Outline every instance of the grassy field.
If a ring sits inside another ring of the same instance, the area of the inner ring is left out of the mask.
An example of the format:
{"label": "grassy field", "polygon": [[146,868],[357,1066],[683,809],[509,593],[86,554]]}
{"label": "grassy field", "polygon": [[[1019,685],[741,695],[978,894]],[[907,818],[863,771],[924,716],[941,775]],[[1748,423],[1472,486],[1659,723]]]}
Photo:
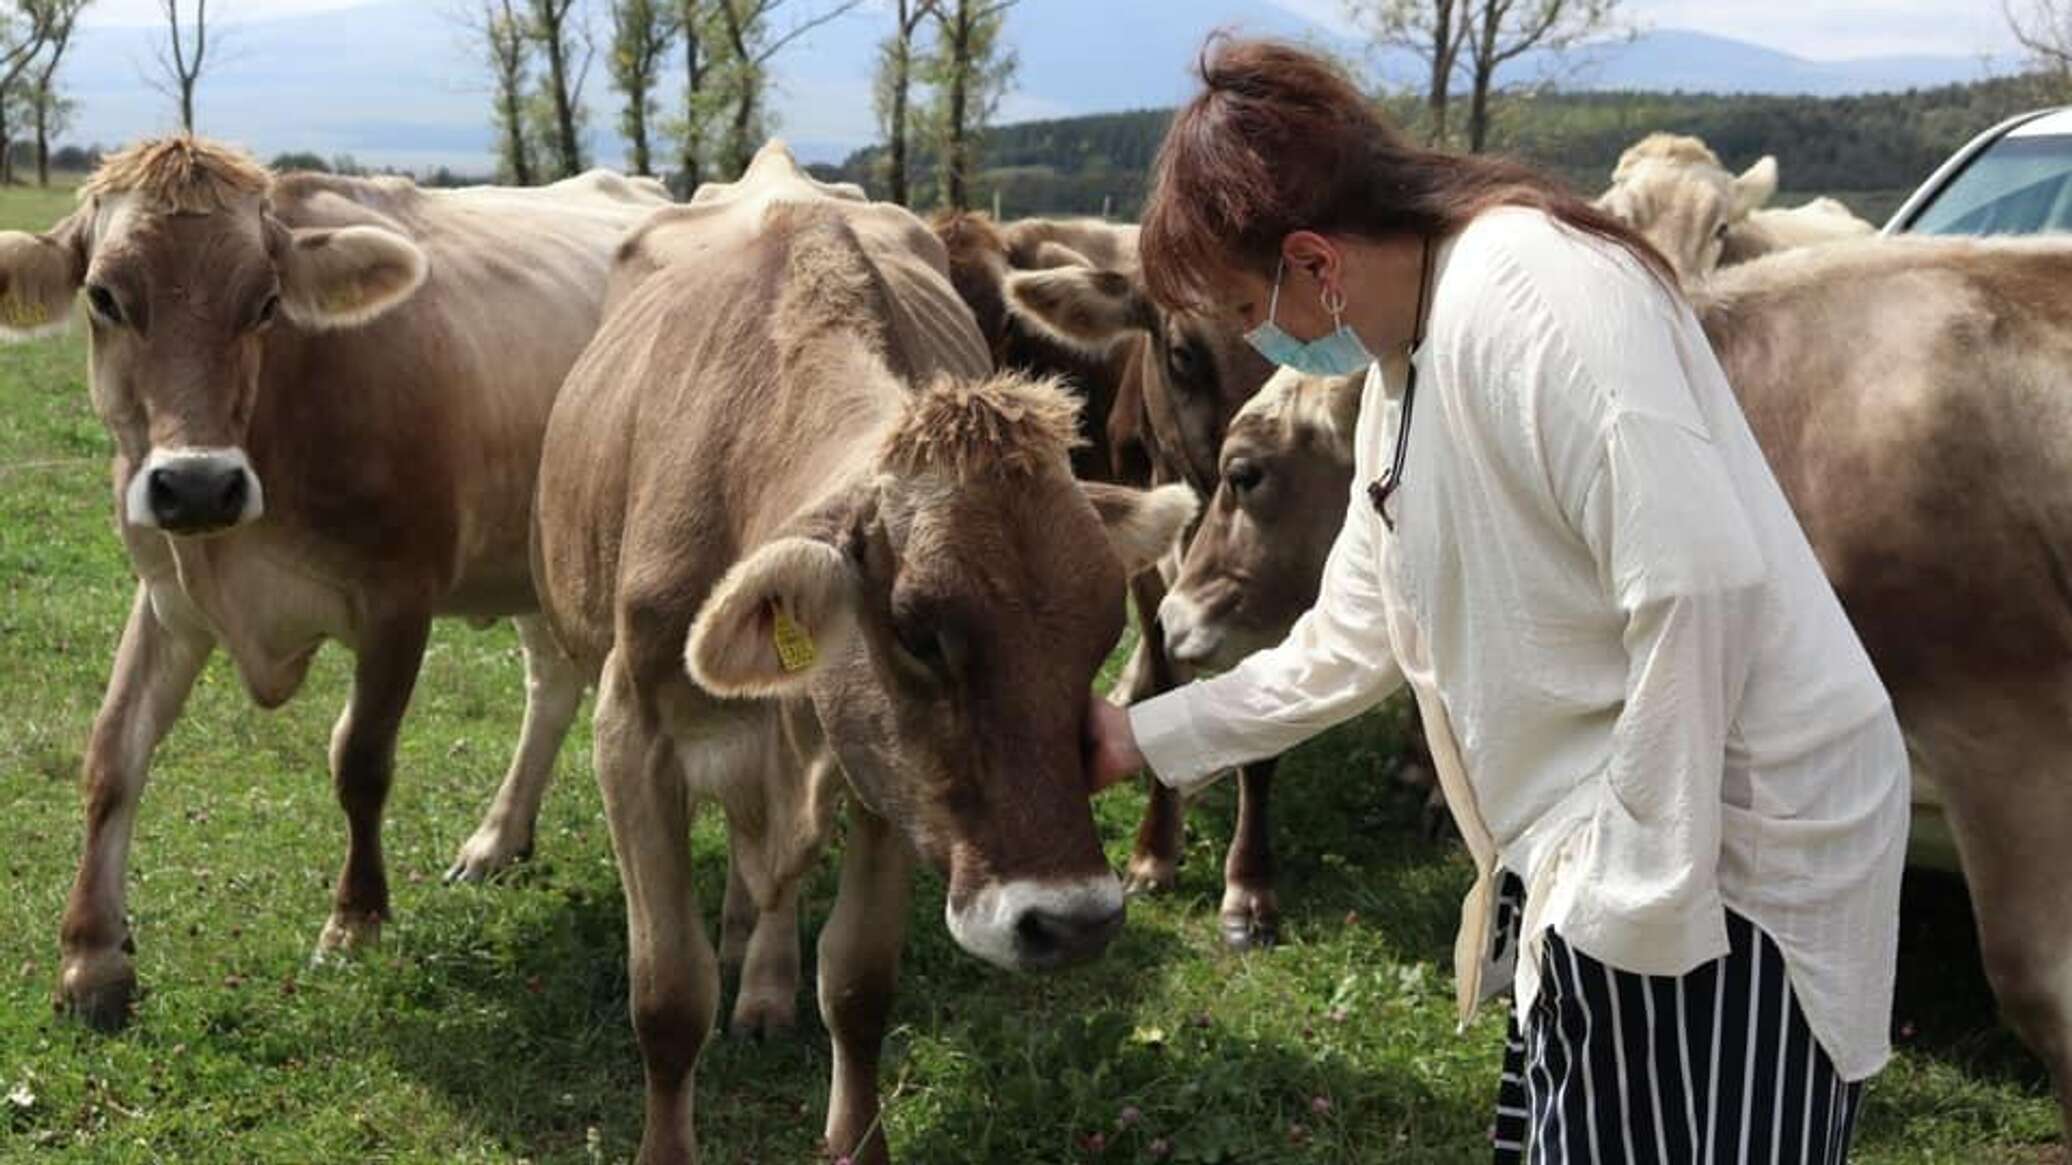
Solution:
{"label": "grassy field", "polygon": [[[640,1074],[625,1010],[623,909],[590,769],[587,718],[569,743],[543,817],[537,859],[500,886],[450,890],[437,880],[499,778],[518,722],[521,672],[513,635],[444,625],[435,638],[401,746],[387,834],[397,916],[380,950],[345,966],[308,966],[344,841],[322,760],[327,731],[347,689],[344,653],[327,650],[300,699],[273,715],[252,709],[219,657],[159,755],[132,859],[131,905],[145,995],[126,1033],[94,1036],[53,1015],[57,924],[79,845],[78,760],[131,587],[110,523],[105,438],[86,401],[77,335],[0,350],[0,801],[0,1162],[581,1162],[625,1160],[638,1140]],[[1048,978],[1008,978],[957,952],[944,932],[934,879],[917,894],[885,1079],[894,1155],[929,1163],[1126,1161],[1465,1162],[1483,1160],[1501,1030],[1492,1012],[1463,1039],[1452,1032],[1448,950],[1466,864],[1453,850],[1415,840],[1416,805],[1388,779],[1401,710],[1343,729],[1291,758],[1279,787],[1285,946],[1238,958],[1218,949],[1214,915],[1230,791],[1198,808],[1179,892],[1133,906],[1127,932],[1103,962]],[[2055,1151],[2055,1116],[2034,1063],[1994,1024],[1959,887],[1927,878],[1909,883],[1897,1063],[1871,1091],[1858,1161],[2033,1162]],[[795,1041],[710,1044],[700,1070],[699,1120],[708,1161],[810,1161],[824,1113],[828,1056],[807,990]],[[64,212],[62,196],[0,191],[0,225],[44,226]],[[716,917],[722,858],[714,815],[695,834],[708,918]],[[1135,791],[1112,794],[1098,808],[1118,863],[1141,801]],[[816,926],[832,895],[827,864],[806,896],[805,926]]]}

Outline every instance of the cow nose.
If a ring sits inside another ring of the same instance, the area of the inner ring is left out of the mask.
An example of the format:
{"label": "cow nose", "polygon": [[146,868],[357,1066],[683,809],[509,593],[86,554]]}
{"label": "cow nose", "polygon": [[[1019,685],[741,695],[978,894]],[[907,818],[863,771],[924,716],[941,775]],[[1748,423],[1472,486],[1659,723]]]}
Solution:
{"label": "cow nose", "polygon": [[1016,948],[1024,966],[1033,969],[1049,969],[1092,958],[1102,952],[1124,924],[1126,908],[1119,902],[1111,906],[1105,903],[1086,903],[1079,909],[1063,911],[1038,906],[1027,909],[1017,918],[1014,929]]}
{"label": "cow nose", "polygon": [[1167,654],[1174,662],[1182,664],[1198,664],[1210,658],[1220,644],[1220,636],[1203,618],[1199,607],[1177,591],[1168,594],[1160,604],[1158,618],[1164,631]]}
{"label": "cow nose", "polygon": [[172,533],[189,534],[219,530],[235,524],[243,517],[251,493],[247,469],[237,462],[195,458],[176,461],[149,470],[146,495],[152,517],[160,527]]}

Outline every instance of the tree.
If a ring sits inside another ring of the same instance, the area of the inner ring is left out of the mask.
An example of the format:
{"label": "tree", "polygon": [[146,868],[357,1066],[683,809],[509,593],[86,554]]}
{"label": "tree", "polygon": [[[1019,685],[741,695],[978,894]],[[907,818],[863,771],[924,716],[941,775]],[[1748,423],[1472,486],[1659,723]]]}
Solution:
{"label": "tree", "polygon": [[915,36],[923,21],[935,15],[938,0],[896,0],[895,31],[881,44],[875,95],[876,110],[888,144],[888,179],[890,200],[901,205],[909,204],[908,146],[910,93],[913,78]]}
{"label": "tree", "polygon": [[718,96],[732,110],[721,152],[733,175],[745,171],[765,133],[766,114],[764,102],[768,82],[767,65],[780,52],[812,30],[857,7],[861,0],[833,0],[780,35],[771,34],[771,16],[788,5],[789,0],[712,0],[722,38],[722,54],[711,77]]}
{"label": "tree", "polygon": [[1344,0],[1348,18],[1367,27],[1376,45],[1405,49],[1419,56],[1427,64],[1425,142],[1436,147],[1446,142],[1448,107],[1452,81],[1471,22],[1466,8],[1476,0]]}
{"label": "tree", "polygon": [[2061,87],[2072,81],[2072,0],[2002,0],[2002,10],[2017,40],[2029,55],[2031,67],[2056,77]]}
{"label": "tree", "polygon": [[154,82],[161,91],[178,99],[183,130],[191,134],[194,129],[194,91],[207,62],[208,41],[207,0],[195,0],[191,32],[184,37],[180,0],[158,0],[169,27],[169,43],[158,47],[158,63],[162,76]]}
{"label": "tree", "polygon": [[1000,43],[1006,13],[1018,0],[940,0],[935,10],[939,33],[924,78],[934,91],[935,105],[930,121],[930,137],[938,161],[943,205],[960,210],[969,208],[970,181],[976,171],[978,144],[1012,81],[1017,65],[1016,55]]}
{"label": "tree", "polygon": [[681,117],[672,121],[666,130],[678,143],[679,178],[686,198],[701,181],[706,147],[706,127],[715,113],[709,76],[712,68],[711,50],[714,43],[711,26],[717,19],[712,7],[713,0],[680,0],[677,18],[679,33],[684,41],[685,87]]}
{"label": "tree", "polygon": [[68,124],[74,105],[57,91],[55,84],[56,75],[71,40],[79,15],[93,0],[23,0],[36,24],[44,30],[47,52],[37,69],[30,88],[31,113],[34,123],[38,185],[46,188],[49,184],[51,138]]}
{"label": "tree", "polygon": [[634,174],[651,174],[650,125],[653,115],[653,92],[662,58],[669,51],[678,32],[678,13],[672,10],[673,0],[612,0],[613,36],[610,69],[615,84],[626,99],[619,123],[631,149],[630,162]]}
{"label": "tree", "polygon": [[[591,47],[577,8],[579,0],[530,0],[528,35],[537,44],[549,67],[538,116],[547,122],[547,140],[558,177],[571,177],[584,170],[579,129],[581,117],[581,90],[588,71]],[[583,40],[583,58],[579,66],[574,61],[576,40]]]}
{"label": "tree", "polygon": [[330,167],[326,160],[316,153],[308,151],[281,152],[268,163],[268,168],[277,173],[301,172],[330,173]]}
{"label": "tree", "polygon": [[494,115],[500,180],[522,186],[532,185],[536,179],[533,144],[526,112],[530,57],[530,42],[525,22],[510,0],[469,0],[481,6],[465,16],[471,35],[479,37],[492,74]]}
{"label": "tree", "polygon": [[1486,144],[1489,127],[1489,99],[1497,70],[1529,51],[1564,52],[1580,41],[1610,29],[1619,0],[1467,0],[1469,29],[1466,45],[1471,83],[1469,150],[1480,153]]}

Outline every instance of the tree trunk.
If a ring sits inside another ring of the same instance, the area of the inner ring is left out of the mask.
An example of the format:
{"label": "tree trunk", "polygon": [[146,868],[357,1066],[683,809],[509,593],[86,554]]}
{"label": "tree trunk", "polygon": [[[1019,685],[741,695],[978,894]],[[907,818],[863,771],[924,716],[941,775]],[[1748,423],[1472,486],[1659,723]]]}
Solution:
{"label": "tree trunk", "polygon": [[1489,125],[1488,103],[1494,75],[1498,62],[1497,55],[1501,16],[1492,0],[1482,0],[1482,17],[1474,59],[1469,134],[1470,153],[1481,153],[1485,146]]}
{"label": "tree trunk", "polygon": [[191,136],[194,131],[193,96],[196,80],[194,76],[184,76],[181,80],[181,111],[183,130]]}
{"label": "tree trunk", "polygon": [[904,207],[909,204],[907,120],[911,62],[911,35],[903,24],[896,51],[892,83],[889,144],[890,165],[889,186],[890,201]]}
{"label": "tree trunk", "polygon": [[680,162],[684,185],[684,195],[687,199],[700,183],[702,143],[700,111],[696,108],[702,82],[700,64],[701,43],[697,26],[698,0],[685,0],[682,16],[686,46],[687,77],[685,103],[685,131]]}
{"label": "tree trunk", "polygon": [[513,181],[520,186],[532,186],[535,179],[525,132],[523,98],[514,80],[503,83],[502,101],[504,106],[506,142],[505,150],[511,167]]}
{"label": "tree trunk", "polygon": [[51,98],[47,91],[41,94],[36,110],[35,127],[36,161],[38,186],[44,188],[49,187],[49,165],[48,104]]}
{"label": "tree trunk", "polygon": [[1453,41],[1453,27],[1454,3],[1443,2],[1436,5],[1432,65],[1428,93],[1429,124],[1427,134],[1427,145],[1444,146],[1453,55],[1448,49]]}
{"label": "tree trunk", "polygon": [[565,40],[565,10],[563,15],[548,19],[543,18],[541,31],[546,34],[552,96],[555,111],[559,178],[574,177],[579,167],[579,150],[572,106],[567,81],[567,48]]}
{"label": "tree trunk", "polygon": [[1494,69],[1478,60],[1474,72],[1474,85],[1471,104],[1469,134],[1469,148],[1471,153],[1482,153],[1485,147],[1489,128],[1489,99]]}
{"label": "tree trunk", "polygon": [[959,211],[967,210],[969,201],[966,183],[966,123],[967,85],[971,69],[970,44],[972,31],[970,0],[958,0],[958,10],[952,49],[951,88],[949,99],[948,123],[944,148],[947,168],[946,201],[950,208]]}
{"label": "tree trunk", "polygon": [[734,114],[730,139],[733,154],[732,163],[734,173],[737,177],[746,171],[753,159],[753,147],[749,140],[756,99],[755,83],[744,77]]}
{"label": "tree trunk", "polygon": [[649,176],[651,162],[645,114],[646,86],[643,82],[639,94],[629,97],[629,122],[632,168],[636,175]]}

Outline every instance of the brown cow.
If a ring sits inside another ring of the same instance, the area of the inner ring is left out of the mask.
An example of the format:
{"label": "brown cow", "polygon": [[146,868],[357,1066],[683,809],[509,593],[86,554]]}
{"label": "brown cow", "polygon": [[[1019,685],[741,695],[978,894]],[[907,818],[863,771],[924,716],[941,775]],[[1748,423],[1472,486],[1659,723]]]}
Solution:
{"label": "brown cow", "polygon": [[[2051,1068],[2069,1124],[2072,1112],[2072,918],[2061,903],[2072,868],[2072,784],[2061,770],[2072,757],[2072,567],[2072,412],[2066,411],[2066,370],[2072,367],[2072,244],[1895,239],[1786,254],[1720,273],[1700,302],[1701,318],[1775,473],[1892,696],[1915,761],[1913,861],[1937,867],[1959,857],[1972,894],[1987,969],[2006,1018]],[[1164,615],[1173,649],[1206,666],[1226,666],[1254,647],[1277,641],[1313,598],[1352,481],[1342,413],[1358,386],[1314,381],[1277,384],[1239,418],[1225,451],[1225,485],[1209,505]]]}
{"label": "brown cow", "polygon": [[836,760],[853,800],[838,899],[820,942],[819,1003],[835,1048],[826,1141],[832,1153],[883,1160],[876,1073],[903,933],[913,852],[948,871],[946,925],[964,949],[1006,968],[1047,968],[1100,951],[1123,921],[1123,895],[1095,836],[1083,758],[1085,691],[1122,627],[1125,573],[1163,552],[1194,512],[1190,493],[1078,485],[1068,473],[1077,406],[1052,383],[991,371],[971,315],[950,287],[941,243],[902,208],[847,199],[806,177],[781,145],[769,145],[738,184],[703,188],[695,206],[659,214],[625,245],[605,322],[557,402],[544,447],[535,535],[537,579],[557,637],[585,673],[599,676],[595,756],[628,904],[631,1008],[648,1081],[641,1162],[692,1160],[692,1071],[715,1012],[719,975],[694,902],[687,833],[694,804],[717,799],[727,816],[734,867],[764,919],[746,945],[747,979],[786,955],[787,936],[766,934],[825,835]]}
{"label": "brown cow", "polygon": [[[527,558],[528,515],[539,442],[558,382],[597,324],[612,250],[623,230],[666,201],[659,187],[597,173],[537,191],[420,191],[405,180],[272,175],[233,150],[179,136],[114,154],[83,188],[80,208],[46,234],[0,233],[0,297],[15,328],[62,321],[83,286],[90,316],[92,401],[114,440],[116,519],[140,583],[84,760],[87,843],[62,926],[61,1002],[99,1026],[123,1022],[135,985],[123,882],[135,814],[150,762],[212,649],[222,646],[255,702],[272,708],[292,697],[325,639],[343,641],[357,656],[352,695],[332,737],[331,767],[349,828],[348,850],[319,954],[373,940],[390,909],[378,835],[396,738],[433,616],[495,617],[535,609]],[[530,620],[521,620],[531,684],[523,739],[505,789],[520,811],[489,822],[463,861],[499,862],[530,843],[532,810],[581,693],[580,679]]]}
{"label": "brown cow", "polygon": [[978,212],[941,212],[929,223],[946,248],[951,282],[971,311],[999,369],[1058,376],[1085,402],[1081,415],[1086,442],[1073,451],[1074,472],[1079,478],[1142,485],[1153,476],[1142,434],[1142,410],[1133,352],[1122,346],[1091,352],[1081,345],[1057,343],[1047,332],[1027,325],[1006,303],[1006,279],[1014,272],[1077,266],[1127,273],[1136,270],[1135,227],[1116,227],[1094,220],[1031,219],[999,224]]}
{"label": "brown cow", "polygon": [[[1110,418],[1111,439],[1117,450],[1140,444],[1154,481],[1181,481],[1206,498],[1215,488],[1217,453],[1230,420],[1271,373],[1271,366],[1227,326],[1206,317],[1161,310],[1145,294],[1134,261],[1134,228],[1108,228],[1128,233],[1128,263],[1104,268],[1094,263],[1056,263],[1007,274],[1001,286],[1012,314],[1051,342],[1119,363],[1125,379],[1116,396],[1124,409],[1134,401],[1139,411]],[[1225,860],[1225,891],[1219,914],[1222,937],[1235,948],[1269,945],[1277,939],[1279,914],[1266,809],[1274,762],[1269,760],[1240,769],[1238,819]],[[1128,869],[1132,892],[1164,891],[1174,884],[1183,841],[1184,809],[1176,794],[1155,779],[1147,779],[1147,806]],[[1166,690],[1179,682],[1154,614],[1164,600],[1165,576],[1177,567],[1177,559],[1132,580],[1132,597],[1140,613],[1143,637],[1114,693],[1124,703]]]}
{"label": "brown cow", "polygon": [[1776,159],[1766,155],[1738,177],[1728,172],[1708,145],[1694,137],[1655,132],[1624,152],[1615,167],[1612,186],[1598,199],[1598,205],[1638,229],[1672,265],[1685,283],[1706,278],[1717,268],[1730,266],[1783,250],[1870,236],[1876,229],[1831,198],[1820,198],[1791,209],[1765,208],[1779,181]]}

